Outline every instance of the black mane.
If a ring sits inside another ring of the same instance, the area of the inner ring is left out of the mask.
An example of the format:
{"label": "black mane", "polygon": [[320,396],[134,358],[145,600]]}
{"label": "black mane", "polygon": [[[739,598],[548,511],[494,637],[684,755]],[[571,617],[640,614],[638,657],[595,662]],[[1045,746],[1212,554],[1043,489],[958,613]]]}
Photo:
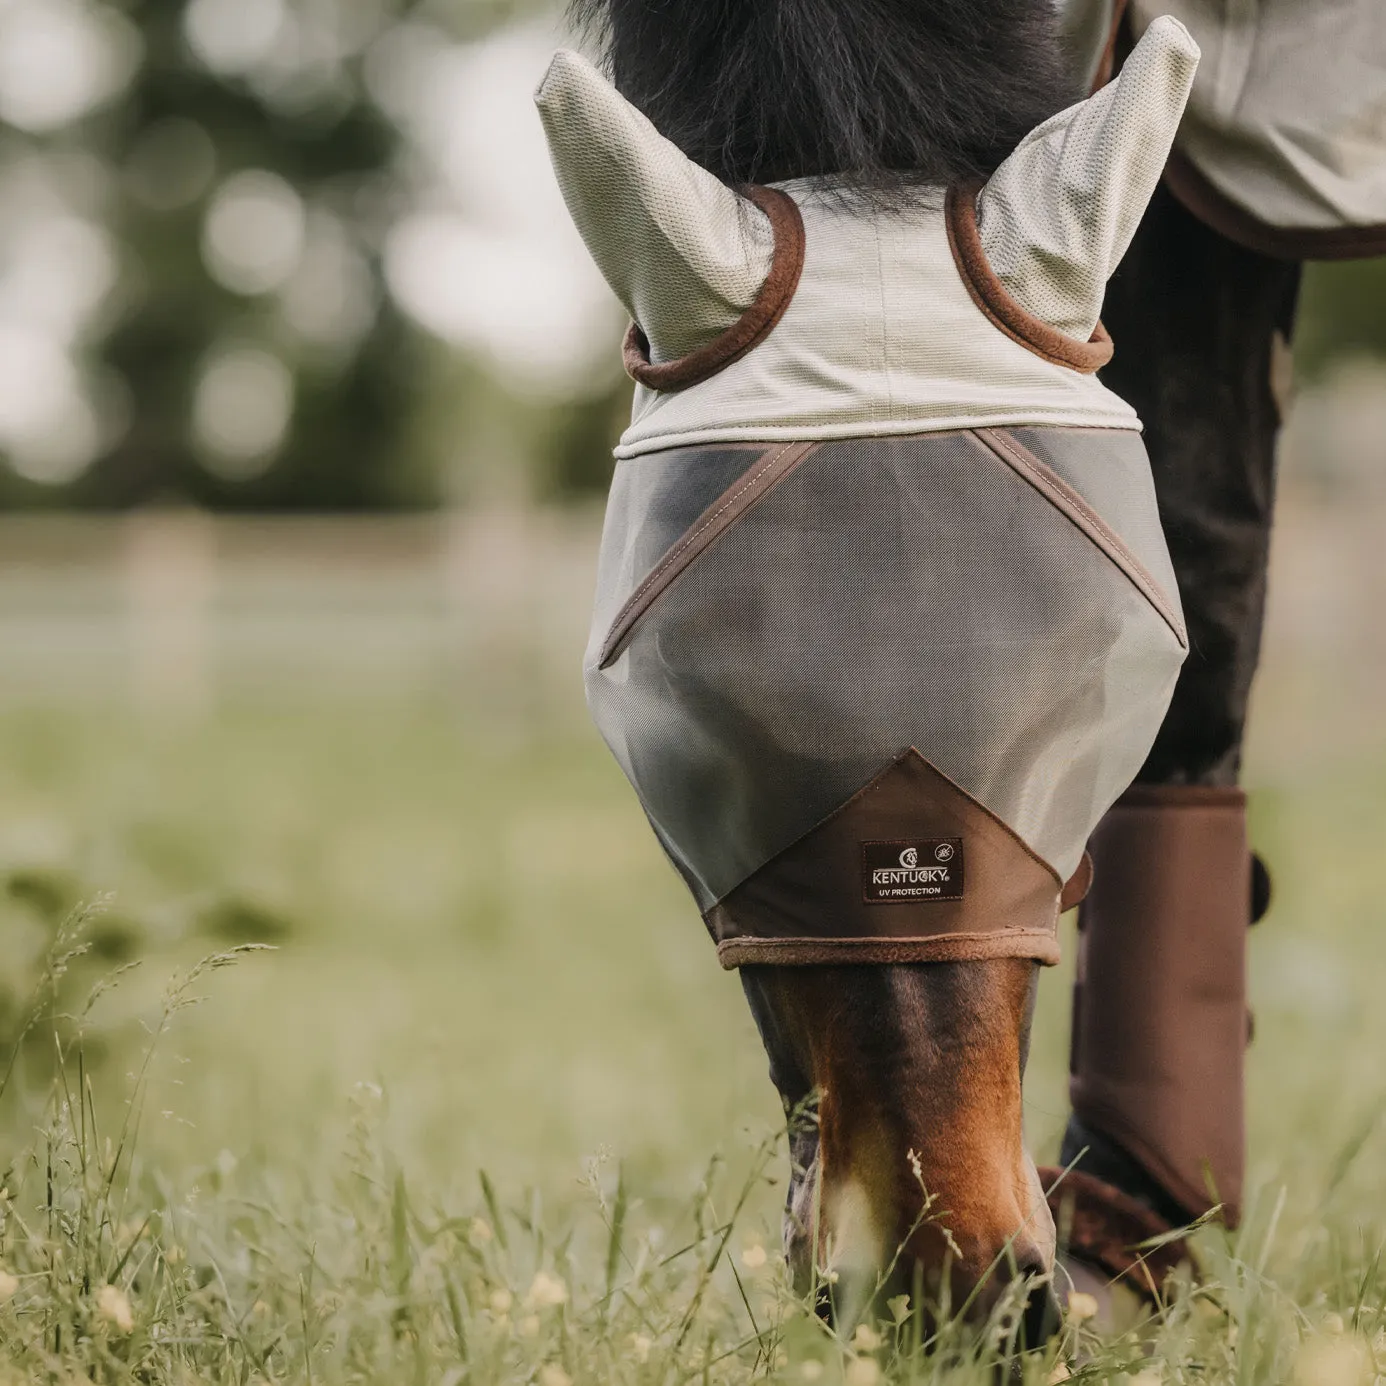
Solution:
{"label": "black mane", "polygon": [[769,182],[806,175],[835,174],[862,191],[881,193],[905,183],[944,183],[988,176],[1030,129],[1078,97],[1063,58],[1052,0],[572,0],[574,15],[586,30],[600,36],[616,87],[687,155],[728,183]]}

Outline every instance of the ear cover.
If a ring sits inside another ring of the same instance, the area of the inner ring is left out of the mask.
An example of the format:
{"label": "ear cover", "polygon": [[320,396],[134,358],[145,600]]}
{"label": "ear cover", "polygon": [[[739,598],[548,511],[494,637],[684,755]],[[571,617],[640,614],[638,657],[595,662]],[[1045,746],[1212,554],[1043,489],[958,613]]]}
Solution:
{"label": "ear cover", "polygon": [[685,357],[733,326],[754,301],[771,268],[775,241],[767,215],[692,161],[663,136],[580,55],[564,49],[555,55],[535,97],[558,181],[571,216],[601,272],[649,341],[651,360],[657,364]]}
{"label": "ear cover", "polygon": [[1097,325],[1106,283],[1125,252],[1162,173],[1185,106],[1199,58],[1199,48],[1181,22],[1166,15],[1153,21],[1126,61],[1118,78],[1088,99],[1052,117],[1029,134],[991,177],[978,195],[977,214],[982,245],[991,268],[1014,299],[1030,313],[1072,338],[1086,343]]}

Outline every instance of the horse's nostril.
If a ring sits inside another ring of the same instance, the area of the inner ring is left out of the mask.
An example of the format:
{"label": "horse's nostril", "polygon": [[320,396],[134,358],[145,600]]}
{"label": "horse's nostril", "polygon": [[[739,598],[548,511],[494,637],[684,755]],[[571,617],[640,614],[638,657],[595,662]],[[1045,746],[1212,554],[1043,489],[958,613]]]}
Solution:
{"label": "horse's nostril", "polygon": [[[1021,1319],[1019,1348],[1024,1349],[1042,1346],[1058,1331],[1061,1318],[1061,1308],[1050,1278],[1032,1280]],[[1044,1274],[1044,1267],[1038,1265],[1027,1269],[1037,1277]]]}

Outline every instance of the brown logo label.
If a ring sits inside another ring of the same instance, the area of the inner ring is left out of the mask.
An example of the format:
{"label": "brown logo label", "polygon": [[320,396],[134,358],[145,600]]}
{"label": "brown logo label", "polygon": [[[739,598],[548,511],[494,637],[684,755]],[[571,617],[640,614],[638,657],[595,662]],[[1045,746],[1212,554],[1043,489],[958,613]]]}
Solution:
{"label": "brown logo label", "polygon": [[963,842],[961,838],[863,842],[862,847],[862,871],[863,901],[868,904],[953,900],[962,899],[964,884]]}

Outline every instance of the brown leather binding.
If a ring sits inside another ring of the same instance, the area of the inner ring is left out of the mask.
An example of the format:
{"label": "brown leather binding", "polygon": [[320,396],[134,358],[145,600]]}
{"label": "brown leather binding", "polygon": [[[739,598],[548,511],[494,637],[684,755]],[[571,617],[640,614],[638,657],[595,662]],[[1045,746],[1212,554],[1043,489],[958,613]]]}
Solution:
{"label": "brown leather binding", "polygon": [[[739,885],[707,912],[705,918],[724,968],[757,963],[790,964],[895,963],[1023,956],[1050,965],[1060,959],[1056,933],[1062,884],[1057,874],[1002,822],[911,748],[830,816]],[[873,901],[867,899],[868,851],[929,841],[957,843],[961,898]]]}
{"label": "brown leather binding", "polygon": [[1007,431],[983,427],[970,430],[990,451],[1053,504],[1103,552],[1141,593],[1170,628],[1182,647],[1188,648],[1188,639],[1179,606],[1167,596],[1159,584],[1124,542],[1078,492]]}
{"label": "brown leather binding", "polygon": [[1187,1240],[1181,1237],[1152,1247],[1140,1245],[1173,1231],[1157,1214],[1115,1187],[1080,1170],[1041,1166],[1037,1171],[1058,1231],[1060,1250],[1126,1284],[1150,1302],[1155,1302],[1168,1276],[1183,1263],[1192,1263]]}
{"label": "brown leather binding", "polygon": [[638,622],[680,574],[730,527],[802,462],[817,444],[810,440],[773,446],[704,511],[684,535],[663,556],[632,593],[614,619],[599,654],[598,667],[605,669],[617,658]]}
{"label": "brown leather binding", "polygon": [[774,246],[770,271],[751,305],[732,326],[704,346],[676,360],[655,365],[650,359],[648,338],[638,324],[631,322],[623,344],[623,364],[628,375],[643,385],[662,392],[678,391],[706,380],[751,350],[772,331],[790,304],[802,273],[805,250],[805,230],[798,206],[788,194],[773,188],[749,185],[739,191],[764,212],[770,221]]}
{"label": "brown leather binding", "polygon": [[1221,193],[1185,155],[1177,150],[1172,152],[1164,172],[1164,181],[1177,200],[1193,215],[1232,242],[1268,257],[1289,260],[1336,260],[1366,258],[1386,254],[1386,224],[1351,225],[1323,228],[1278,227],[1265,222]]}
{"label": "brown leather binding", "polygon": [[1244,794],[1236,788],[1136,785],[1107,813],[1089,843],[1095,866],[1093,887],[1080,912],[1078,977],[1075,989],[1070,1095],[1078,1119],[1115,1140],[1192,1219],[1220,1202],[1225,1222],[1234,1227],[1239,1219],[1244,1157],[1243,1068],[1246,1028],[1245,947],[1250,914],[1250,860],[1246,836]]}
{"label": "brown leather binding", "polygon": [[1111,339],[1099,321],[1088,343],[1071,338],[1026,310],[1013,298],[987,261],[976,219],[976,200],[981,186],[976,183],[948,188],[945,206],[945,221],[950,248],[964,286],[979,309],[1002,333],[1047,361],[1084,373],[1094,373],[1111,359],[1114,350]]}

